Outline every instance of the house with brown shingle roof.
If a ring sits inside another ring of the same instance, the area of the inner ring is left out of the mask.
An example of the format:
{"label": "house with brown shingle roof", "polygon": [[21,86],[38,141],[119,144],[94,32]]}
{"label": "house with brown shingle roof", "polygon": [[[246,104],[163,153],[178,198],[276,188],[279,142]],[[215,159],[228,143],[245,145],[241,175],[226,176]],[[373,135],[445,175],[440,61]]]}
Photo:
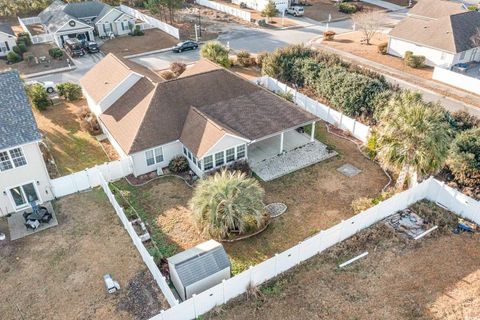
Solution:
{"label": "house with brown shingle roof", "polygon": [[[313,140],[314,129],[309,137],[304,134],[298,139],[296,129],[309,125],[313,127],[318,118],[312,114],[299,108],[289,101],[206,60],[199,61],[176,79],[165,81],[154,72],[133,62],[109,54],[86,74],[80,81],[91,111],[96,115],[104,132],[121,157],[130,159],[134,174],[138,176],[167,166],[171,159],[182,154],[188,159],[191,168],[198,176],[202,176],[206,171],[248,159],[251,151],[258,156],[261,150],[265,155],[265,148],[274,150],[275,156],[285,150],[287,145],[291,148],[299,147]],[[259,148],[260,142],[264,142],[264,147]]]}
{"label": "house with brown shingle roof", "polygon": [[444,0],[420,0],[409,12],[407,17],[396,26],[389,34],[388,53],[395,56],[404,57],[406,52],[410,50],[413,54],[425,56],[427,65],[448,68],[459,63],[466,63],[472,61],[480,61],[480,50],[477,42],[473,40],[480,29],[480,12],[468,10],[462,3]]}

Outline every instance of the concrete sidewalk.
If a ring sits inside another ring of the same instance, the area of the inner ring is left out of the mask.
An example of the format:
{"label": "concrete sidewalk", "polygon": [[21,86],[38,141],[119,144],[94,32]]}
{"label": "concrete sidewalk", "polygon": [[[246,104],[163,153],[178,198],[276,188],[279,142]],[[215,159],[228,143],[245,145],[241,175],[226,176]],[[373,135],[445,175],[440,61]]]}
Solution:
{"label": "concrete sidewalk", "polygon": [[364,2],[381,7],[386,9],[390,11],[395,11],[404,9],[405,7],[400,6],[386,1],[378,0],[361,0]]}
{"label": "concrete sidewalk", "polygon": [[439,102],[445,109],[453,112],[458,111],[465,111],[475,116],[480,117],[480,96],[449,86],[433,80],[429,80],[367,59],[355,55],[347,52],[326,46],[321,43],[321,38],[311,42],[312,47],[334,53],[343,57],[344,59],[366,67],[384,75],[389,82],[397,84],[402,88],[420,92],[426,101]]}

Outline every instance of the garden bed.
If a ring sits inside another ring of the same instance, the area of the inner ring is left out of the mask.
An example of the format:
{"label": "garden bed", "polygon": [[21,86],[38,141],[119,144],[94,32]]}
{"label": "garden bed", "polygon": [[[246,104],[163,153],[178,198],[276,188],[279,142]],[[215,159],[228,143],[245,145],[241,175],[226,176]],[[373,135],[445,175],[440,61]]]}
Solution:
{"label": "garden bed", "polygon": [[[480,271],[478,267],[480,260],[480,234],[454,234],[451,226],[437,230],[419,241],[412,240],[386,226],[382,221],[373,226],[340,243],[308,261],[259,287],[249,290],[250,295],[243,295],[224,306],[220,306],[204,316],[204,319],[368,319],[387,319],[474,319],[480,317],[480,298],[478,294],[480,287]],[[425,218],[437,221],[448,221],[450,213],[430,203],[421,202],[410,207]],[[370,254],[344,268],[340,269],[338,265],[366,251]]]}
{"label": "garden bed", "polygon": [[[225,248],[231,259],[234,273],[241,271],[272,256],[276,253],[285,250],[311,235],[336,224],[354,214],[351,204],[354,199],[362,197],[372,197],[378,194],[389,180],[379,166],[366,158],[359,152],[355,144],[327,133],[325,126],[319,123],[317,127],[316,138],[329,146],[339,153],[338,156],[267,183],[261,183],[266,192],[265,203],[284,202],[289,209],[281,216],[270,221],[269,227],[263,232],[254,237],[232,243],[224,243]],[[208,239],[200,234],[192,218],[188,203],[194,191],[181,180],[173,177],[165,177],[151,182],[141,187],[133,187],[124,180],[114,183],[122,192],[149,226],[153,238],[163,256],[167,257],[194,246]],[[345,177],[335,169],[347,162],[361,169],[362,173],[352,178]]]}

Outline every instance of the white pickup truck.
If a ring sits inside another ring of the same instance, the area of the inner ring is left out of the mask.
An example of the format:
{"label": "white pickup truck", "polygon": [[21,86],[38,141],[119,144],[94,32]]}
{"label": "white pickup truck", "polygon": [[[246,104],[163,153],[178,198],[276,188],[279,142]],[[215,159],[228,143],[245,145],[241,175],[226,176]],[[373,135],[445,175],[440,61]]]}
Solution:
{"label": "white pickup truck", "polygon": [[304,14],[304,7],[300,6],[293,6],[286,9],[286,13],[292,15],[296,17],[303,16]]}
{"label": "white pickup truck", "polygon": [[55,86],[54,82],[50,81],[43,81],[31,80],[24,83],[27,85],[39,84],[43,86],[49,94],[55,92]]}

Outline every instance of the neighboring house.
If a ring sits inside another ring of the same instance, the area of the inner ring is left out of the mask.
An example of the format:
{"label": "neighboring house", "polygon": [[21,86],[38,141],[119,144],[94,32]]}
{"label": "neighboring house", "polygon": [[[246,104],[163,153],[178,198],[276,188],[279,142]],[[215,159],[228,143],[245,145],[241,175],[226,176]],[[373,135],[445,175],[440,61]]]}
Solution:
{"label": "neighboring house", "polygon": [[248,8],[253,9],[258,11],[262,11],[269,2],[269,1],[273,1],[275,3],[276,7],[279,12],[283,12],[290,6],[293,1],[289,0],[233,0],[232,3],[239,5],[243,4]]}
{"label": "neighboring house", "polygon": [[[104,132],[121,157],[130,159],[135,177],[168,166],[171,159],[182,154],[187,157],[191,168],[199,177],[207,171],[248,158],[250,149],[255,143],[275,138],[273,148],[279,153],[284,150],[284,137],[297,128],[309,125],[313,127],[318,118],[271,92],[205,60],[196,63],[177,79],[165,81],[153,72],[130,61],[109,54],[92,68],[80,81],[90,108],[97,116]],[[313,142],[313,133],[310,138]]]}
{"label": "neighboring house", "polygon": [[16,37],[10,25],[6,23],[0,22],[0,57],[4,57],[5,56],[11,51],[14,46],[16,46]]}
{"label": "neighboring house", "polygon": [[100,36],[116,36],[130,33],[130,28],[135,26],[136,20],[135,18],[123,12],[118,8],[107,5],[98,1],[92,1],[65,3],[59,0],[55,0],[52,4],[40,13],[38,17],[46,32],[50,34],[54,34],[54,40],[58,46],[62,47],[66,38],[76,38],[88,40],[94,40],[94,32]]}
{"label": "neighboring house", "polygon": [[41,203],[54,198],[50,189],[50,179],[39,146],[41,139],[23,83],[17,71],[7,71],[0,74],[0,194],[0,216],[28,208],[31,201],[37,201]]}
{"label": "neighboring house", "polygon": [[406,51],[410,51],[414,54],[425,56],[427,65],[448,68],[458,63],[464,63],[472,61],[480,61],[480,54],[479,43],[472,41],[480,29],[480,12],[474,11],[468,11],[462,3],[443,0],[421,0],[409,11],[408,16],[395,27],[389,34],[388,53],[400,57],[404,57]]}

